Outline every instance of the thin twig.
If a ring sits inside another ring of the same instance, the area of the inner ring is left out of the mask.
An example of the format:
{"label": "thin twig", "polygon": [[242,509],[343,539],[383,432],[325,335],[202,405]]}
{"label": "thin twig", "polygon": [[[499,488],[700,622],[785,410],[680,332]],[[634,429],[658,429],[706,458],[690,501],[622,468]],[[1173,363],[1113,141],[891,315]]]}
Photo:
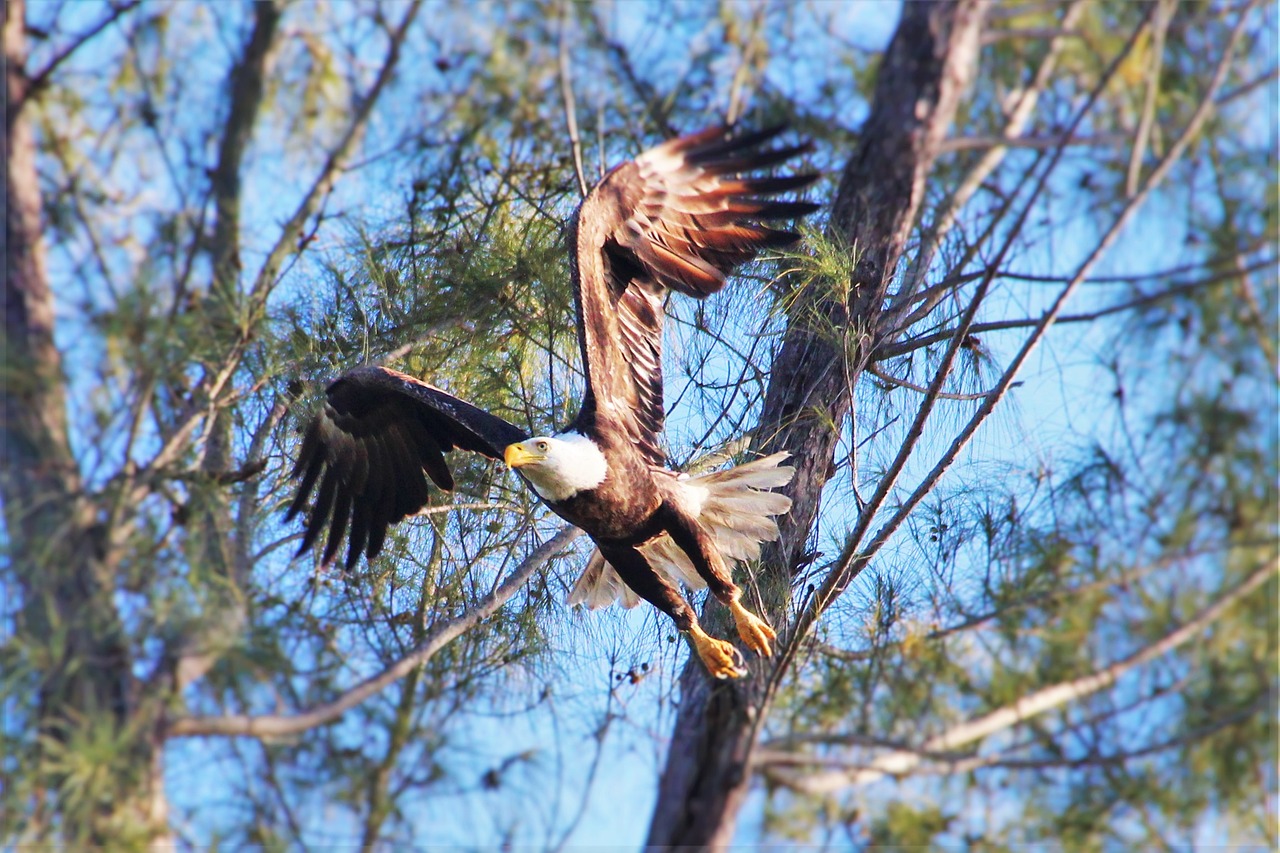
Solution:
{"label": "thin twig", "polygon": [[532,553],[494,590],[469,611],[432,628],[408,654],[330,701],[309,709],[290,714],[232,715],[213,717],[183,717],[170,721],[166,732],[169,737],[183,737],[207,735],[242,736],[265,738],[293,735],[337,720],[347,712],[428,661],[452,640],[474,627],[501,607],[549,560],[583,533],[579,528],[566,525]]}
{"label": "thin twig", "polygon": [[570,5],[566,0],[561,7],[561,24],[558,39],[558,53],[560,84],[564,108],[576,173],[581,195],[585,199],[589,189],[585,176],[579,132],[576,116],[576,103],[573,90],[568,45],[568,24]]}
{"label": "thin twig", "polygon": [[10,106],[10,110],[19,108],[45,85],[55,70],[81,47],[126,13],[140,5],[141,0],[131,0],[123,4],[111,7],[111,11],[101,20],[82,33],[74,37],[72,41],[47,62],[45,66],[31,76],[19,104]]}
{"label": "thin twig", "polygon": [[[874,363],[870,363],[866,368],[872,375],[894,386],[926,394],[930,392],[928,388],[890,374]],[[956,401],[969,401],[985,399],[996,391],[986,391],[988,392],[967,393],[937,392],[937,398]]]}
{"label": "thin twig", "polygon": [[[1262,269],[1275,269],[1275,258],[1268,258],[1241,269],[1233,269],[1202,279],[1175,285],[1155,293],[1143,295],[1127,301],[1095,311],[1061,316],[1056,320],[1057,324],[1068,324],[1095,321],[1104,317],[1145,307],[1206,287],[1240,280],[1243,275]],[[881,360],[900,356],[954,337],[960,329],[949,329],[910,339],[897,344],[888,345],[877,351],[877,358]],[[1014,320],[992,321],[974,324],[966,330],[969,335],[1036,326],[1042,318],[1023,318]]]}
{"label": "thin twig", "polygon": [[849,771],[810,773],[785,772],[778,780],[798,791],[810,794],[826,794],[853,785],[867,784],[889,775],[899,775],[913,771],[924,761],[935,755],[949,753],[1046,712],[1109,687],[1130,671],[1175,650],[1198,636],[1234,605],[1270,580],[1280,567],[1280,563],[1270,561],[1255,570],[1251,575],[1216,601],[1159,640],[1116,662],[1087,675],[1040,689],[992,712],[952,727],[942,734],[929,739],[917,749],[891,751],[878,757],[866,766]]}
{"label": "thin twig", "polygon": [[1152,54],[1148,70],[1143,108],[1135,135],[1126,175],[1126,195],[1131,197],[1138,191],[1143,157],[1147,149],[1151,130],[1154,125],[1162,66],[1165,37],[1174,12],[1173,5],[1167,0],[1159,0],[1152,23],[1151,50]]}

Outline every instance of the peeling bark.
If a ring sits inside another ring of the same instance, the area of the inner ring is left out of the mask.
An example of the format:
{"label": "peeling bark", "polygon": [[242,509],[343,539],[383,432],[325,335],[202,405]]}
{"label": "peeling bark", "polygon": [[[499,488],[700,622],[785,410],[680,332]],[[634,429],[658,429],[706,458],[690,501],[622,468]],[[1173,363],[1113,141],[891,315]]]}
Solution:
{"label": "peeling bark", "polygon": [[[762,418],[756,431],[762,451],[789,450],[798,470],[788,490],[795,503],[782,521],[780,540],[764,552],[760,586],[771,620],[778,626],[786,612],[792,577],[799,566],[816,519],[823,486],[830,477],[841,424],[850,410],[853,386],[878,343],[876,330],[891,280],[923,198],[924,185],[958,105],[975,72],[986,0],[962,0],[944,3],[908,3],[882,63],[869,117],[861,130],[860,141],[845,168],[833,206],[830,230],[857,254],[849,289],[813,287],[796,294],[788,312],[789,326],[772,367]],[[711,684],[694,660],[681,676],[682,699],[649,833],[648,844],[725,849],[732,840],[737,814],[749,788],[751,755],[759,725],[769,710],[769,686],[778,674],[758,669],[746,681]]]}

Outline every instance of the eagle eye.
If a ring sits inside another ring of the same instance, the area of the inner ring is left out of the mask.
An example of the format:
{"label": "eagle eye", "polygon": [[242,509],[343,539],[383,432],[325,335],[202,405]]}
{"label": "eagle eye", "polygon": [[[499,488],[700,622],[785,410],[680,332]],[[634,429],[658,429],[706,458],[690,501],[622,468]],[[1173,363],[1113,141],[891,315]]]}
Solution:
{"label": "eagle eye", "polygon": [[549,450],[549,446],[548,442],[544,440],[539,440],[536,444],[537,451],[545,453]]}

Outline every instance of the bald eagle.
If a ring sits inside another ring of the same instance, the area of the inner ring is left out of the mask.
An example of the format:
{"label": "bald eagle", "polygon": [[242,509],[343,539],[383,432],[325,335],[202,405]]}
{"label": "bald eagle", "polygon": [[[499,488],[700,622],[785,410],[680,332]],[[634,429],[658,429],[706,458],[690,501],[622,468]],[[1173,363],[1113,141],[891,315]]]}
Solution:
{"label": "bald eagle", "polygon": [[322,561],[330,563],[348,537],[347,568],[364,552],[371,559],[383,546],[387,528],[426,506],[428,480],[446,491],[454,484],[443,454],[458,448],[506,462],[558,516],[586,531],[597,547],[569,599],[594,609],[618,599],[627,607],[644,598],[672,618],[713,676],[725,678],[746,674],[735,646],[705,633],[677,584],[706,588],[730,609],[743,644],[760,655],[771,655],[775,631],[743,605],[728,562],[758,557],[761,542],[777,538],[775,517],[789,511],[791,499],[770,490],[786,484],[794,473],[783,452],[724,471],[689,476],[669,470],[659,444],[664,418],[661,359],[664,301],[671,290],[702,300],[723,288],[727,274],[765,249],[791,245],[799,236],[758,223],[807,215],[818,205],[769,197],[807,187],[818,175],[809,173],[772,177],[747,175],[807,152],[810,146],[769,147],[783,127],[745,133],[718,127],[669,141],[610,171],[581,203],[570,226],[571,268],[586,389],[578,414],[561,432],[536,436],[423,381],[382,366],[364,366],[344,374],[327,388],[325,404],[306,429],[292,477],[302,479],[286,520],[294,518],[319,484],[298,554],[309,550],[328,526]]}

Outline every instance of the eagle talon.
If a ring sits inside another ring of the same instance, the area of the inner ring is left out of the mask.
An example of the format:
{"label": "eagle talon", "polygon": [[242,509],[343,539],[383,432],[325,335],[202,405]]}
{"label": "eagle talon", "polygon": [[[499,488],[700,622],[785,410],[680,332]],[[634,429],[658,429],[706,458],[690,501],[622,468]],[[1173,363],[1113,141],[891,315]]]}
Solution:
{"label": "eagle talon", "polygon": [[751,650],[764,657],[772,657],[772,641],[776,639],[777,634],[764,620],[747,610],[740,602],[735,600],[730,606],[741,639]]}
{"label": "eagle talon", "polygon": [[691,639],[700,658],[711,675],[718,679],[739,678],[746,675],[745,661],[738,649],[728,642],[711,637],[695,625],[690,631]]}

